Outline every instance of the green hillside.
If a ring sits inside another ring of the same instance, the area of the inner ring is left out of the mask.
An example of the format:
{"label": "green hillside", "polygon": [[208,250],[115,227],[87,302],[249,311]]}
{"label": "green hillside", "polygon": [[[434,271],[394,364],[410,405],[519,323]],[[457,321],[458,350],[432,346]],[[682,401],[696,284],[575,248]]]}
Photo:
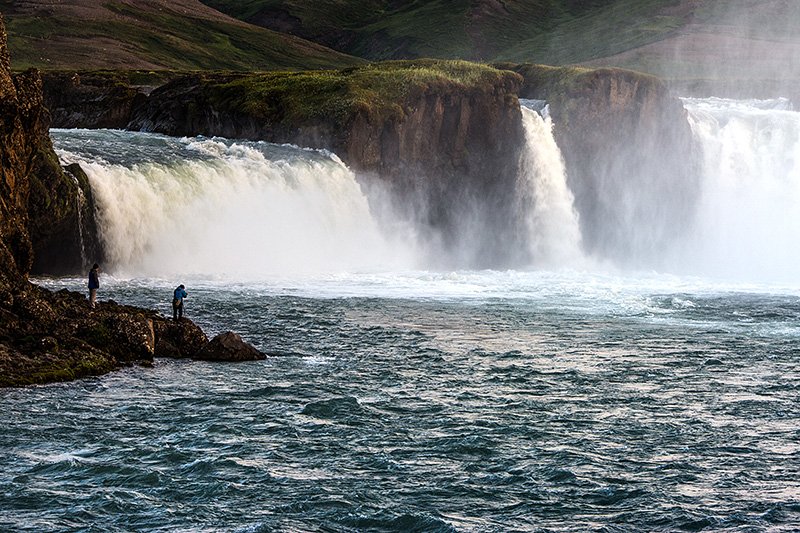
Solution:
{"label": "green hillside", "polygon": [[661,14],[665,7],[680,4],[681,0],[524,0],[513,2],[462,0],[443,0],[400,2],[385,0],[372,0],[364,2],[332,0],[203,0],[207,5],[238,18],[307,38],[355,55],[375,60],[408,57],[432,57],[493,60],[522,54],[529,56],[523,59],[545,62],[571,61],[608,55],[654,41],[681,24],[678,17]]}
{"label": "green hillside", "polygon": [[488,61],[528,62],[557,65],[576,64],[617,66],[649,72],[672,80],[713,79],[733,80],[740,78],[771,80],[800,78],[800,34],[795,30],[800,24],[800,2],[766,0],[520,0],[514,2],[491,0],[442,0],[399,2],[390,0],[370,0],[363,2],[336,0],[203,0],[207,5],[238,18],[315,41],[347,53],[372,60],[426,57]]}
{"label": "green hillside", "polygon": [[195,0],[176,0],[167,3],[150,0],[111,0],[101,3],[88,0],[70,0],[63,2],[0,0],[0,9],[6,18],[10,49],[15,68],[36,67],[46,69],[110,68],[129,69],[172,69],[185,70],[208,69],[249,70],[338,68],[360,64],[361,60],[305,40],[246,23],[221,14]]}

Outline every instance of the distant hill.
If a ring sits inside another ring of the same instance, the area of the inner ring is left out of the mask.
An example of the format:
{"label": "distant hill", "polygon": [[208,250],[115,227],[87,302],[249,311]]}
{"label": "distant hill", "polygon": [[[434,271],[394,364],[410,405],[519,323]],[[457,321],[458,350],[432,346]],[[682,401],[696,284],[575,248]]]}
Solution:
{"label": "distant hill", "polygon": [[530,62],[555,65],[574,64],[618,66],[652,73],[674,81],[756,79],[780,82],[800,77],[800,31],[800,0],[442,0],[420,1],[374,0],[356,1],[328,0],[201,0],[208,5],[243,20],[312,40],[346,53],[373,60],[428,57],[490,61]]}
{"label": "distant hill", "polygon": [[37,67],[44,69],[168,69],[183,70],[214,69],[247,70],[336,68],[358,64],[364,61],[306,40],[249,24],[220,13],[196,0],[109,0],[101,2],[94,0],[0,0],[0,10],[6,18],[10,49],[15,68]]}

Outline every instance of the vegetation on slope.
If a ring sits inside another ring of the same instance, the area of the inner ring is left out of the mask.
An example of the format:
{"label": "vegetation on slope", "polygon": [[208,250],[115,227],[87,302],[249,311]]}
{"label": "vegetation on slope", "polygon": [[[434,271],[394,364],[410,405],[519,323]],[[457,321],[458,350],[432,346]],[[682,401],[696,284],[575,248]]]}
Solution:
{"label": "vegetation on slope", "polygon": [[229,78],[210,78],[208,84],[212,88],[214,104],[222,109],[245,113],[251,116],[278,123],[302,124],[321,119],[343,120],[360,112],[376,117],[399,116],[402,112],[399,106],[409,96],[437,86],[472,88],[490,87],[508,73],[483,65],[462,61],[420,60],[416,61],[391,61],[340,70],[257,73]]}
{"label": "vegetation on slope", "polygon": [[[405,57],[434,57],[490,60],[504,58],[552,63],[572,62],[614,53],[651,42],[676,28],[681,22],[678,16],[663,14],[665,8],[680,4],[682,0],[524,0],[516,2],[501,2],[465,0],[448,1],[444,0],[401,2],[374,0],[366,2],[343,2],[334,0],[252,0],[242,2],[230,0],[203,0],[206,4],[238,18],[302,36],[352,54],[371,59],[385,59]],[[349,39],[341,39],[342,33],[351,35]]]}
{"label": "vegetation on slope", "polygon": [[800,2],[749,0],[523,0],[505,3],[494,0],[442,0],[399,2],[391,0],[370,0],[363,2],[332,0],[202,0],[207,4],[233,16],[319,42],[344,52],[373,60],[428,57],[559,65],[576,64],[630,68],[676,80],[737,80],[749,78],[764,80],[800,79],[800,37],[795,30],[800,20]]}
{"label": "vegetation on slope", "polygon": [[11,0],[0,0],[0,11],[6,13],[9,44],[16,68],[36,67],[46,69],[107,68],[142,69],[220,69],[243,70],[337,68],[360,63],[357,59],[296,37],[283,34],[235,20],[206,7],[196,0],[182,0],[161,4],[144,0],[111,0],[101,5],[85,0],[54,4],[42,1],[22,2]]}

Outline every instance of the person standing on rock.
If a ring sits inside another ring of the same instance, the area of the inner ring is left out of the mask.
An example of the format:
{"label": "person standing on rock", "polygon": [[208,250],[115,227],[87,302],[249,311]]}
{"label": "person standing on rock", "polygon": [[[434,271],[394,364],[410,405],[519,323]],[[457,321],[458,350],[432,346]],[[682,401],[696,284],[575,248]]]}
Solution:
{"label": "person standing on rock", "polygon": [[187,293],[183,284],[181,284],[174,290],[174,294],[172,303],[173,311],[173,320],[177,321],[178,319],[183,317],[183,300],[187,297]]}
{"label": "person standing on rock", "polygon": [[88,283],[90,302],[90,307],[95,309],[96,305],[97,290],[99,289],[99,266],[96,262],[89,271],[88,278]]}

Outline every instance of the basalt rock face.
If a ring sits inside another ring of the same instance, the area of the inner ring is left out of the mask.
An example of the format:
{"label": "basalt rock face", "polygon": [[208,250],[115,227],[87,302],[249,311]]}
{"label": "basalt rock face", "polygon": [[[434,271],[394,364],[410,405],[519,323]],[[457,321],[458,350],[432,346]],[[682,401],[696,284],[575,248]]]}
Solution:
{"label": "basalt rock face", "polygon": [[43,73],[43,87],[45,104],[52,116],[52,126],[59,128],[101,128],[124,129],[129,121],[134,107],[145,101],[147,91],[140,87],[134,87],[123,80],[74,72]]}
{"label": "basalt rock face", "polygon": [[511,209],[520,153],[524,137],[517,98],[522,78],[511,72],[501,72],[487,82],[468,85],[444,82],[411,87],[405,95],[393,104],[390,112],[362,106],[343,112],[322,113],[308,120],[288,120],[282,115],[283,102],[265,100],[262,105],[275,110],[269,117],[256,113],[244,103],[253,100],[247,89],[230,90],[243,77],[235,75],[197,75],[180,78],[153,91],[145,103],[134,110],[128,129],[152,131],[175,136],[200,135],[262,140],[331,150],[343,159],[368,186],[378,184],[388,190],[394,199],[393,203],[429,230],[429,238],[436,241],[442,257],[456,257],[459,265],[481,268],[513,264],[521,244],[513,228],[518,227]]}
{"label": "basalt rock face", "polygon": [[26,101],[24,97],[34,91],[36,87],[29,87],[29,77],[12,78],[3,21],[0,17],[0,178],[0,254],[0,281],[6,290],[19,285],[33,262],[33,249],[27,230],[27,207],[29,184],[29,176],[33,166],[31,160],[36,148],[38,133],[36,117],[37,113],[35,102]]}
{"label": "basalt rock face", "polygon": [[574,193],[585,247],[604,256],[645,264],[654,256],[662,256],[678,235],[687,230],[694,214],[699,188],[698,156],[685,110],[681,102],[670,93],[662,81],[652,76],[618,69],[589,69],[563,68],[528,65],[504,65],[522,74],[525,80],[520,97],[547,100],[555,126],[555,136],[565,160],[570,188]]}
{"label": "basalt rock face", "polygon": [[479,268],[509,267],[528,259],[517,251],[526,248],[514,229],[520,227],[515,208],[516,184],[524,135],[517,98],[518,80],[508,77],[502,85],[477,88],[468,92],[457,91],[420,94],[407,104],[404,120],[385,124],[377,128],[367,123],[358,123],[349,136],[351,154],[369,169],[376,168],[381,179],[390,185],[396,196],[404,200],[401,204],[413,206],[413,216],[420,218],[433,232],[432,236],[456,259],[456,264]]}
{"label": "basalt rock face", "polygon": [[67,173],[60,165],[48,134],[50,124],[48,111],[43,104],[41,79],[36,71],[28,71],[14,76],[10,74],[7,50],[3,31],[2,51],[3,65],[0,75],[2,88],[0,93],[2,120],[0,125],[2,173],[0,220],[3,245],[12,258],[3,260],[4,265],[0,269],[12,274],[12,278],[24,277],[30,272],[56,274],[79,272],[83,270],[86,254],[98,254],[99,247],[96,237],[93,208],[89,183],[78,167]]}

